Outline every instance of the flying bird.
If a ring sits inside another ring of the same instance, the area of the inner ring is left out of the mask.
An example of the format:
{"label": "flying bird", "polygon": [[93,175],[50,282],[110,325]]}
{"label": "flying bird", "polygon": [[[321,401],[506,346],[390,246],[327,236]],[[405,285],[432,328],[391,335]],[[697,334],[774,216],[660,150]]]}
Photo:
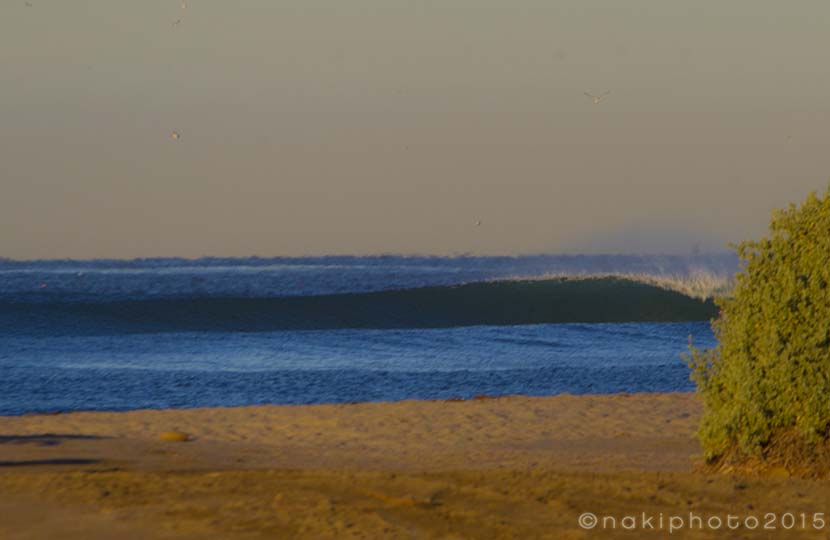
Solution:
{"label": "flying bird", "polygon": [[170,138],[175,141],[179,140],[180,139],[180,135],[178,132],[174,131],[172,131],[170,135]]}
{"label": "flying bird", "polygon": [[610,90],[603,93],[598,96],[596,96],[586,91],[584,94],[585,96],[589,97],[594,105],[598,105],[610,94]]}
{"label": "flying bird", "polygon": [[174,27],[178,26],[181,22],[181,19],[176,19],[178,20],[173,21],[172,26]]}

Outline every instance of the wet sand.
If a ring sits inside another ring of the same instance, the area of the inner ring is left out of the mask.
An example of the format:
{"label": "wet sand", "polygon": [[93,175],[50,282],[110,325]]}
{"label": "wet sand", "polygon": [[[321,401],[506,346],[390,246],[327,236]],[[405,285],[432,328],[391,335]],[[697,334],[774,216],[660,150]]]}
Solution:
{"label": "wet sand", "polygon": [[[817,532],[812,524],[813,512],[827,512],[830,489],[826,483],[781,477],[765,479],[707,475],[694,470],[699,449],[693,433],[702,409],[693,393],[588,396],[516,397],[462,401],[418,401],[306,406],[273,406],[0,417],[0,530],[0,539],[200,538],[562,538],[666,537],[667,531],[609,529],[581,530],[577,520],[583,511],[607,516],[648,515],[762,515],[767,512],[804,512],[810,525],[789,530],[699,529],[674,532],[677,538],[827,537],[830,526]],[[160,432],[184,431],[193,439],[187,442],[161,441]]]}

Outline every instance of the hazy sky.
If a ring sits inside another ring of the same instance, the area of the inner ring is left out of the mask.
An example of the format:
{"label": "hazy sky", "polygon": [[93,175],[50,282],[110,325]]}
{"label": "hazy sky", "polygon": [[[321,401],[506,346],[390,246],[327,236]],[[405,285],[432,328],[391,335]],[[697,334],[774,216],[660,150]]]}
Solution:
{"label": "hazy sky", "polygon": [[[634,252],[689,253],[696,243],[703,250],[722,250],[724,243],[764,233],[771,210],[828,185],[830,166],[830,1],[760,1],[428,0],[187,0],[187,10],[176,0],[29,0],[0,1],[0,256],[19,258],[421,253]],[[612,92],[599,106],[582,94]]]}

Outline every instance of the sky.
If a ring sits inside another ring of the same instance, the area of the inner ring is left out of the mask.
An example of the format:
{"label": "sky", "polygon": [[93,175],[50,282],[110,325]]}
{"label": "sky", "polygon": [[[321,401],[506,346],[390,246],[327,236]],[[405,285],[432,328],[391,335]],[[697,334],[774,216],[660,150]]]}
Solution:
{"label": "sky", "polygon": [[[830,3],[823,1],[735,0],[728,1],[470,0],[240,0],[145,0],[4,0],[0,5],[0,256],[15,259],[180,256],[275,256],[349,254],[685,253],[728,249],[725,244],[765,234],[771,211],[827,187],[830,176]],[[598,105],[584,93],[606,96]]]}

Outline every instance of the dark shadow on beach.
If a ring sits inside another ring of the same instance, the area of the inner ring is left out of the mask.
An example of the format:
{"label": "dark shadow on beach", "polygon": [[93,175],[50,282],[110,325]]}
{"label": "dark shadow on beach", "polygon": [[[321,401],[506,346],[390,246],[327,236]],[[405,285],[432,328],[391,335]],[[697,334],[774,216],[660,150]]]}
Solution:
{"label": "dark shadow on beach", "polygon": [[56,446],[67,440],[95,440],[104,439],[105,437],[90,435],[66,434],[55,434],[48,433],[44,434],[20,435],[0,435],[0,445],[5,444],[21,445],[30,444],[40,446]]}
{"label": "dark shadow on beach", "polygon": [[5,461],[0,461],[0,468],[15,467],[39,466],[58,465],[85,465],[101,463],[101,460],[96,459],[78,458],[64,458],[62,459],[25,460]]}

